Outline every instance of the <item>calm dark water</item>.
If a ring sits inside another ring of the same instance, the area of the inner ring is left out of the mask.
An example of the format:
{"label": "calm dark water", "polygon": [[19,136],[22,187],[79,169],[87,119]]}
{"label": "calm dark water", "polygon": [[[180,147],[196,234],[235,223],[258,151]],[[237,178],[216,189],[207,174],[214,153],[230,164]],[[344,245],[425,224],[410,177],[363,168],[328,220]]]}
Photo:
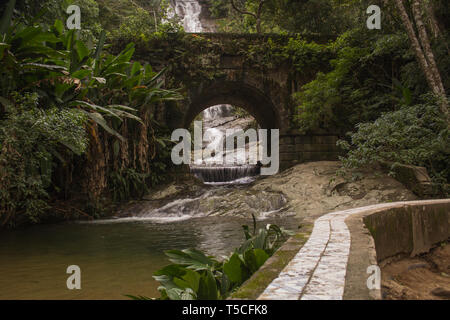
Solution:
{"label": "calm dark water", "polygon": [[[167,223],[158,223],[147,221],[106,221],[102,223],[69,223],[29,227],[25,229],[10,231],[0,233],[0,299],[127,299],[123,294],[142,295],[158,297],[158,283],[152,279],[152,273],[169,263],[163,252],[170,249],[198,248],[218,257],[228,254],[244,240],[241,224],[251,224],[250,220],[226,217],[205,217]],[[81,269],[81,290],[67,290],[66,281],[69,276],[66,272],[68,265],[78,265]],[[294,231],[300,222],[292,216],[277,220],[266,220],[258,222],[259,227],[269,223],[274,223]]]}

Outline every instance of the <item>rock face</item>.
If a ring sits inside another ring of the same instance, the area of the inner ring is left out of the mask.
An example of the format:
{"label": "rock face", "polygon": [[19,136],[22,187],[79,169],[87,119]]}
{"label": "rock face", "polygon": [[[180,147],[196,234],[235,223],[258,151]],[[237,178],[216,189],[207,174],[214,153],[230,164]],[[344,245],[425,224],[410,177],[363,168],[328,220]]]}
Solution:
{"label": "rock face", "polygon": [[202,9],[199,17],[203,27],[204,32],[216,32],[216,26],[215,21],[211,16],[210,12],[210,8],[211,4],[209,0],[199,0],[198,2],[200,5]]}
{"label": "rock face", "polygon": [[415,195],[396,180],[379,171],[369,170],[362,172],[354,172],[354,181],[348,181],[341,177],[336,177],[336,172],[340,167],[340,161],[320,161],[296,165],[280,174],[256,181],[250,189],[255,190],[271,190],[281,192],[286,196],[291,211],[300,217],[313,220],[324,213],[386,202],[413,200],[418,199]]}
{"label": "rock face", "polygon": [[[139,216],[153,214],[157,211],[157,215],[175,215],[179,214],[195,216],[215,215],[226,216],[249,217],[252,213],[261,218],[266,217],[295,216],[309,223],[319,216],[329,212],[385,202],[413,200],[418,198],[399,182],[380,171],[370,171],[354,173],[358,178],[353,181],[348,181],[335,175],[340,166],[340,162],[321,161],[300,164],[277,175],[259,179],[249,185],[215,186],[203,186],[191,180],[183,183],[173,184],[146,197],[147,201],[141,202],[125,211],[125,215],[135,215]],[[167,210],[160,210],[164,206]]]}
{"label": "rock face", "polygon": [[410,190],[417,195],[422,198],[426,197],[430,197],[433,193],[433,187],[431,179],[428,174],[427,169],[423,167],[409,165],[405,165],[396,163],[383,163],[383,166],[387,169],[391,170],[394,174],[395,178],[406,186]]}

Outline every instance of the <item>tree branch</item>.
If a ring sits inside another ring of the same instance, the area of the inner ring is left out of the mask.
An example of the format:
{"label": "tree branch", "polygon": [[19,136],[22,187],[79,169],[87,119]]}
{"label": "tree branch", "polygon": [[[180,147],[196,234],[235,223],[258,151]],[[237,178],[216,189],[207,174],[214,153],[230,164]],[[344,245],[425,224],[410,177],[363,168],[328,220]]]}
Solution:
{"label": "tree branch", "polygon": [[235,0],[230,0],[231,2],[232,7],[237,11],[242,14],[254,16],[252,17],[257,18],[257,15],[251,12],[243,10],[237,7],[237,6],[234,1]]}

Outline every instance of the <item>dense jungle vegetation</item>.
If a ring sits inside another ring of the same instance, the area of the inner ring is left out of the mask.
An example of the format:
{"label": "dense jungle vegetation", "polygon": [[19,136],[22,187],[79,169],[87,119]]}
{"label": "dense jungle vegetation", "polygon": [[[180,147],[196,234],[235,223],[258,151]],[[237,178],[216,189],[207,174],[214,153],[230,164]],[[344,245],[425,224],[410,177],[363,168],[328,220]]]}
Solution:
{"label": "dense jungle vegetation", "polygon": [[[106,201],[111,199],[118,201],[141,195],[164,178],[164,171],[170,161],[166,159],[170,153],[164,141],[166,132],[152,119],[156,106],[163,101],[180,97],[175,90],[164,90],[161,78],[165,71],[155,72],[151,66],[133,62],[134,44],[130,42],[117,56],[106,51],[108,38],[115,36],[98,24],[99,5],[94,1],[79,1],[87,15],[86,23],[90,26],[86,31],[66,30],[61,18],[65,21],[64,8],[71,2],[51,1],[41,2],[19,1],[15,10],[13,0],[4,8],[0,32],[1,87],[0,100],[0,225],[7,226],[53,218],[92,218],[102,214]],[[103,22],[109,23],[114,19],[126,26],[134,26],[129,22],[145,11],[139,7],[130,12],[120,10],[120,4],[111,1],[113,15]],[[102,197],[108,192],[109,198]]]}
{"label": "dense jungle vegetation", "polygon": [[[17,0],[0,6],[0,82],[0,226],[12,226],[49,219],[94,218],[103,214],[111,200],[120,201],[139,196],[168,177],[170,153],[167,129],[156,121],[159,106],[166,101],[181,98],[176,87],[164,82],[164,69],[157,72],[152,67],[133,61],[134,45],[132,39],[143,41],[172,34],[184,34],[178,20],[167,16],[168,0],[47,0],[43,1]],[[249,58],[259,56],[262,63],[270,65],[272,59],[290,59],[299,71],[307,70],[309,65],[325,64],[324,70],[294,95],[297,115],[293,126],[305,131],[332,127],[344,137],[340,145],[349,151],[342,161],[345,167],[357,167],[383,161],[425,166],[439,188],[439,196],[448,195],[450,174],[448,91],[450,83],[450,3],[445,0],[379,0],[375,1],[355,0],[210,0],[209,8],[220,32],[284,34],[292,38],[286,46],[270,41],[267,48],[255,48],[248,52]],[[65,29],[66,8],[75,3],[81,7],[84,27],[79,32]],[[366,8],[377,3],[382,9],[382,30],[368,30],[366,26]],[[321,45],[305,41],[299,34],[324,34],[335,40]],[[115,39],[131,39],[118,55],[108,50]]]}
{"label": "dense jungle vegetation", "polygon": [[[443,0],[387,0],[383,1],[321,0],[290,1],[286,0],[240,0],[228,1],[214,0],[211,9],[212,15],[218,19],[219,31],[294,34],[325,34],[337,38],[323,48],[293,39],[288,46],[280,50],[294,60],[300,56],[299,71],[320,60],[318,53],[328,49],[332,56],[328,61],[330,71],[317,74],[316,78],[301,89],[294,97],[297,102],[297,118],[295,126],[305,131],[321,128],[326,129],[335,128],[344,138],[339,145],[349,152],[342,160],[345,168],[358,167],[383,161],[423,166],[427,168],[438,189],[439,196],[449,196],[450,156],[448,94],[450,83],[450,2]],[[382,26],[380,30],[369,30],[366,26],[366,10],[372,3],[382,7]]]}

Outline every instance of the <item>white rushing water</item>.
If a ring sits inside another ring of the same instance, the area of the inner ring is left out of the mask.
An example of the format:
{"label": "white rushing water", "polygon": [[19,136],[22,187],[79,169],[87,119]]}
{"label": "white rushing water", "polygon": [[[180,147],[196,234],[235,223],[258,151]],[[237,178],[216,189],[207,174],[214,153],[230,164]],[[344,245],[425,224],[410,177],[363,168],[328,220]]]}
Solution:
{"label": "white rushing water", "polygon": [[216,105],[204,110],[203,115],[203,119],[207,121],[209,121],[213,120],[218,117],[227,117],[231,116],[231,112],[233,111],[233,107],[230,105]]}
{"label": "white rushing water", "polygon": [[[185,32],[198,33],[205,31],[200,20],[200,16],[202,8],[198,1],[194,0],[172,0],[171,5],[172,3],[172,8],[177,16],[181,19]],[[173,12],[170,13],[173,15]]]}

